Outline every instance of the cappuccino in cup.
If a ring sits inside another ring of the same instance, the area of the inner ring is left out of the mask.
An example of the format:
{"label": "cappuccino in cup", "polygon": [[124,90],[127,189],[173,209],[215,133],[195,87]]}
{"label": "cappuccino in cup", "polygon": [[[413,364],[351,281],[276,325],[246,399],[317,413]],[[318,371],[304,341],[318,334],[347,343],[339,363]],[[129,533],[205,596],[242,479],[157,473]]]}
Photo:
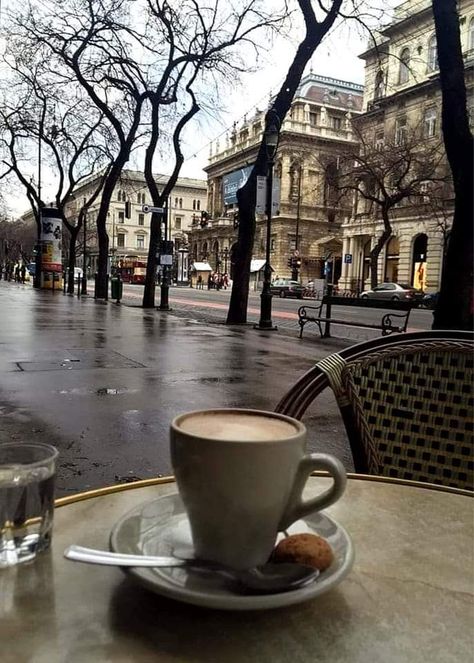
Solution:
{"label": "cappuccino in cup", "polygon": [[[306,428],[302,423],[290,417],[270,412],[238,409],[213,409],[192,412],[175,417],[171,425],[171,459],[178,486],[190,523],[196,557],[213,561],[238,569],[246,569],[265,563],[273,550],[278,532],[311,512],[322,509],[336,501],[344,491],[346,479],[344,468],[336,458],[325,454],[305,454]],[[330,489],[313,499],[303,502],[301,497],[308,475],[315,469],[329,471],[334,480]]]}

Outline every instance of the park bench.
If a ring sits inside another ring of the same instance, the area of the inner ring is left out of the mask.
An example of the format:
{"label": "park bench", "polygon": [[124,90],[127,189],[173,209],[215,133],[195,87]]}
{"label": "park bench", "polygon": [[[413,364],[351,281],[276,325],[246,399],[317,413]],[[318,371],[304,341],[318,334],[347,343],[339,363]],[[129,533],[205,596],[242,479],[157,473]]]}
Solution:
{"label": "park bench", "polygon": [[[330,324],[334,324],[381,330],[383,337],[392,333],[400,333],[406,331],[410,313],[413,307],[413,303],[406,301],[387,301],[372,299],[353,298],[341,296],[331,296],[325,295],[318,305],[303,305],[298,310],[298,323],[300,327],[300,338],[302,338],[304,326],[309,322],[313,322],[318,326],[321,337],[326,338],[330,336]],[[353,307],[384,310],[393,312],[383,314],[379,323],[367,323],[333,316],[333,306]],[[327,307],[323,315],[323,306]]]}

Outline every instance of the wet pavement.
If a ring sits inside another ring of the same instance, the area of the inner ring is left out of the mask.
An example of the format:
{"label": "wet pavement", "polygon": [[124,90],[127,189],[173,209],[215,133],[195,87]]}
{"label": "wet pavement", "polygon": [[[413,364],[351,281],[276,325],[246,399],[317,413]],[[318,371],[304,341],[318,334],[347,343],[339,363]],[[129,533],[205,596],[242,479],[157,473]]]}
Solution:
{"label": "wet pavement", "polygon": [[[34,291],[30,286],[0,281],[0,441],[35,440],[53,443],[60,451],[57,491],[61,495],[81,490],[171,473],[168,446],[169,421],[177,414],[192,409],[214,407],[252,407],[271,410],[290,386],[319,359],[349,344],[348,340],[311,338],[300,340],[284,332],[257,332],[250,326],[229,327],[210,321],[196,321],[191,310],[176,309],[170,313],[125,306],[55,293]],[[350,470],[351,464],[347,442],[334,400],[329,393],[320,396],[308,412],[305,421],[309,430],[309,449],[335,453]]]}

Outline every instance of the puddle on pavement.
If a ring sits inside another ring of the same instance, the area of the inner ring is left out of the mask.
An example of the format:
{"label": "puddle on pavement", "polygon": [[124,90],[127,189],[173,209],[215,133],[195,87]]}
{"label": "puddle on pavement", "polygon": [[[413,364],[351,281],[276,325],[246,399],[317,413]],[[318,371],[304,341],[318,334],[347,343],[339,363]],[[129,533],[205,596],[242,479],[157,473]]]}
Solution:
{"label": "puddle on pavement", "polygon": [[116,395],[137,393],[140,389],[134,388],[135,389],[121,387],[117,388],[111,387],[101,387],[97,389],[85,388],[79,388],[63,389],[52,392],[62,395],[77,395],[88,396],[92,394],[103,395]]}

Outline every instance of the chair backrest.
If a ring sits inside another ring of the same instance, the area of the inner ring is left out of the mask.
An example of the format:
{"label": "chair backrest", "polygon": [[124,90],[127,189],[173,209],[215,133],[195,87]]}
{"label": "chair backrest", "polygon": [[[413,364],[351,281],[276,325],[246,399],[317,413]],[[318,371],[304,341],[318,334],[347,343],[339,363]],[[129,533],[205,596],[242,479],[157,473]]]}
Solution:
{"label": "chair backrest", "polygon": [[423,332],[395,336],[357,345],[325,358],[299,380],[277,406],[277,411],[301,418],[308,405],[327,385],[333,389],[346,427],[357,472],[370,473],[440,484],[472,490],[474,482],[473,461],[474,402],[473,397],[474,335],[468,332]]}

